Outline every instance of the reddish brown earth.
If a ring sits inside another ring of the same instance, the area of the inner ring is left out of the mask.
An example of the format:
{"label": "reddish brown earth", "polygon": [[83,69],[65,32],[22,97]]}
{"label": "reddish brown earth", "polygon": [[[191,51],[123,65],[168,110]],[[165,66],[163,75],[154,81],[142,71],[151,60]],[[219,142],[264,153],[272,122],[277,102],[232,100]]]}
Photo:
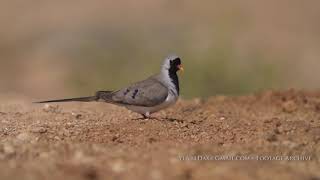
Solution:
{"label": "reddish brown earth", "polygon": [[[247,96],[235,97],[219,96],[206,99],[182,100],[174,107],[153,115],[157,119],[143,120],[137,120],[140,116],[120,107],[101,103],[77,103],[53,104],[49,106],[32,104],[27,100],[19,100],[12,98],[2,100],[0,107],[0,179],[28,180],[73,179],[77,180],[122,179],[138,180],[143,179],[159,180],[166,179],[295,179],[320,180],[320,92],[310,93],[290,90],[283,92],[267,92]],[[264,161],[254,160],[240,161],[234,160],[222,161],[215,158],[223,156],[234,157],[265,157],[270,156],[297,157],[310,157],[310,160],[282,160]],[[186,158],[198,157],[198,155],[211,156],[211,160],[194,161]]]}

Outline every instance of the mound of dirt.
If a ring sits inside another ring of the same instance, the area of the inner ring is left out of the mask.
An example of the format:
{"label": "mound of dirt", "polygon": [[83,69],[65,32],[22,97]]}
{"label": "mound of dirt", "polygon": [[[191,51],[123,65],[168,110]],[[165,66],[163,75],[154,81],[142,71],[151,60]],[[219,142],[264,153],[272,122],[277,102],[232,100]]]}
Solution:
{"label": "mound of dirt", "polygon": [[312,93],[291,90],[283,92],[267,92],[246,96],[236,97],[218,96],[207,99],[182,100],[174,107],[153,115],[154,119],[140,120],[140,116],[123,108],[103,103],[72,103],[41,105],[32,104],[25,101],[14,99],[1,102],[0,110],[0,179],[48,180],[55,179],[95,180],[102,179],[149,179],[153,180],[170,179],[306,179],[315,180],[320,178],[320,92]]}

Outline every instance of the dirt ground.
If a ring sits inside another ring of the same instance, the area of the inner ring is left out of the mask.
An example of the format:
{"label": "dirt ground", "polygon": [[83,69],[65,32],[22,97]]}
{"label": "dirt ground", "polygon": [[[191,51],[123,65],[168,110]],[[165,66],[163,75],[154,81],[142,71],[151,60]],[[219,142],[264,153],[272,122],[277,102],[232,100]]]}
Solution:
{"label": "dirt ground", "polygon": [[140,116],[123,108],[102,103],[71,103],[43,105],[31,104],[32,100],[3,96],[0,107],[0,179],[29,180],[73,179],[77,180],[122,179],[138,180],[143,179],[157,180],[166,179],[179,179],[183,180],[200,179],[297,179],[320,180],[320,92],[306,92],[289,90],[280,92],[269,91],[241,97],[219,96],[206,99],[180,100],[176,106],[153,115],[156,119],[138,120]]}

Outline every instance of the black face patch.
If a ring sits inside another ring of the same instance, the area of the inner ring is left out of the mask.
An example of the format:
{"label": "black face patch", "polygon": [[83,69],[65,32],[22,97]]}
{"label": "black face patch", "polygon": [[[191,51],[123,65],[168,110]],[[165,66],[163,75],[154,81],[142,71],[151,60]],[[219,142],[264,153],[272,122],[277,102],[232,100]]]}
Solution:
{"label": "black face patch", "polygon": [[178,66],[181,65],[181,59],[179,58],[177,58],[173,60],[170,60],[170,69],[168,69],[172,72],[177,72],[179,70]]}
{"label": "black face patch", "polygon": [[170,61],[169,76],[172,82],[175,86],[176,90],[179,96],[179,80],[177,74],[178,69],[179,71],[179,67],[181,64],[181,59],[179,58],[175,58],[177,59],[171,60]]}

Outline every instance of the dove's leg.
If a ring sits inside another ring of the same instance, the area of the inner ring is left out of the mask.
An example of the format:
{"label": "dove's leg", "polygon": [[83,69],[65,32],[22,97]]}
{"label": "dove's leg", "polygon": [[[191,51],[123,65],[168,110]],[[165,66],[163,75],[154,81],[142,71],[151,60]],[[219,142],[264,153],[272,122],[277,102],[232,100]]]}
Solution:
{"label": "dove's leg", "polygon": [[144,113],[146,114],[142,114],[144,119],[149,119],[150,117],[150,113],[148,112]]}

